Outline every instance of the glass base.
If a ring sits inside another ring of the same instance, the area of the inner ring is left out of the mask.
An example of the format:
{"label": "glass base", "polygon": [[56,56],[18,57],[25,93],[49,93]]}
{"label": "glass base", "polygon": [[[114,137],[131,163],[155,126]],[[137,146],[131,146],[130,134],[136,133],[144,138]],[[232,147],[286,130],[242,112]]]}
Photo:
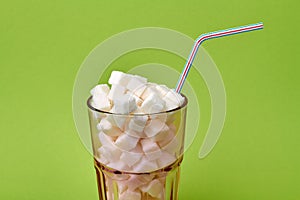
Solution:
{"label": "glass base", "polygon": [[100,200],[178,200],[178,188],[180,173],[180,165],[183,159],[182,155],[176,162],[166,167],[152,172],[142,173],[138,173],[124,172],[112,169],[100,163],[96,159],[94,161],[97,177],[99,197]]}

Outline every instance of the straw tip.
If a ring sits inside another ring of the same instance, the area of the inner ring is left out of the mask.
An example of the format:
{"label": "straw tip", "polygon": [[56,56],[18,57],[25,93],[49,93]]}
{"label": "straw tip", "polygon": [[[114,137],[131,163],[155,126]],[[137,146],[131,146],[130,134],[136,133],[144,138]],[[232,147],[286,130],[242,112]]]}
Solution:
{"label": "straw tip", "polygon": [[258,25],[262,26],[263,29],[264,27],[264,26],[263,22],[259,22]]}

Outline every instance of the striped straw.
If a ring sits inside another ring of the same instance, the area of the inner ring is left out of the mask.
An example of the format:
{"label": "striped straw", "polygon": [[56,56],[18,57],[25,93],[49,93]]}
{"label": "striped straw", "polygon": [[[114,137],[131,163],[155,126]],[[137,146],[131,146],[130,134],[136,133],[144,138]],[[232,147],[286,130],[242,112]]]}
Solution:
{"label": "striped straw", "polygon": [[176,90],[179,94],[181,90],[186,78],[194,60],[196,54],[200,45],[206,40],[232,35],[247,32],[263,29],[263,23],[258,23],[256,24],[252,24],[244,26],[237,27],[224,30],[221,30],[200,35],[196,40],[193,48],[186,63],[182,72],[180,78],[177,83]]}

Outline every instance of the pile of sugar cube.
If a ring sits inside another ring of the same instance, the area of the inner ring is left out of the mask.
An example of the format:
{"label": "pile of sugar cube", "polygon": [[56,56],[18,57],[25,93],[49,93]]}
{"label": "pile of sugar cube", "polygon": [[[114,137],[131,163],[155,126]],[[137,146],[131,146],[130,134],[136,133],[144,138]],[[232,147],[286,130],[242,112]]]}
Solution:
{"label": "pile of sugar cube", "polygon": [[111,84],[111,88],[106,84],[101,84],[96,86],[91,90],[91,94],[93,97],[93,106],[100,110],[109,111],[113,113],[125,114],[134,113],[143,113],[148,114],[161,112],[174,109],[182,105],[184,98],[173,90],[164,85],[160,85],[153,83],[148,83],[146,78],[136,75],[126,74],[122,72],[118,71],[113,71],[109,79],[109,84]]}
{"label": "pile of sugar cube", "polygon": [[[91,103],[93,107],[106,113],[100,115],[95,112],[94,116],[96,123],[97,137],[98,141],[94,143],[94,152],[96,160],[106,166],[115,170],[138,173],[152,172],[165,167],[175,162],[180,156],[183,144],[183,133],[179,133],[179,126],[174,123],[176,116],[170,112],[166,112],[180,107],[184,102],[184,97],[164,85],[160,85],[148,82],[146,78],[136,75],[127,74],[119,71],[113,71],[108,81],[111,87],[106,84],[101,84],[94,87],[91,91],[92,96]],[[119,195],[119,199],[129,199],[134,200],[141,199],[145,194],[154,199],[162,199],[164,190],[164,178],[154,176],[150,178],[132,175],[128,175],[127,179],[121,181],[117,181]]]}

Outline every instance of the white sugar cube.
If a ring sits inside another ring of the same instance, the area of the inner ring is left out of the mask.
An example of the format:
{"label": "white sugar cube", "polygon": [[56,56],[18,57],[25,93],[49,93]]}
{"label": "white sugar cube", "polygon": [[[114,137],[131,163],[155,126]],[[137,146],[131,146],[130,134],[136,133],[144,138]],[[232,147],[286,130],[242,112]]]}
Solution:
{"label": "white sugar cube", "polygon": [[126,181],[128,186],[128,190],[133,191],[142,186],[143,185],[144,185],[148,182],[146,182],[142,179],[141,179],[138,177],[142,175],[131,175],[131,177]]}
{"label": "white sugar cube", "polygon": [[110,136],[118,136],[122,134],[122,132],[118,127],[113,125],[107,118],[103,118],[100,122],[100,123],[97,124],[97,129],[102,131],[106,134]]}
{"label": "white sugar cube", "polygon": [[164,124],[166,123],[164,123],[158,119],[152,119],[154,120],[149,120],[147,123],[147,124],[144,129],[144,133],[149,137],[153,137],[154,136],[164,129],[166,125]]}
{"label": "white sugar cube", "polygon": [[92,103],[92,107],[93,105],[96,109],[100,110],[104,110],[106,111],[110,110],[111,106],[111,104],[106,94],[102,93],[94,93],[94,95],[92,97],[93,102]]}
{"label": "white sugar cube", "polygon": [[105,118],[101,119],[100,123],[97,124],[97,129],[101,131],[102,130],[108,130],[112,128],[114,126],[106,119],[108,118]]}
{"label": "white sugar cube", "polygon": [[146,139],[141,139],[140,142],[142,146],[142,148],[145,153],[152,152],[160,151],[160,148],[157,143],[152,140],[148,138],[144,138]]}
{"label": "white sugar cube", "polygon": [[143,192],[147,192],[149,194],[153,197],[159,198],[162,195],[164,187],[161,182],[157,179],[152,180],[149,184],[149,185],[141,187],[141,189]]}
{"label": "white sugar cube", "polygon": [[166,103],[165,105],[166,111],[169,111],[175,109],[179,107],[178,103],[176,103],[172,101],[170,101],[166,99],[164,99]]}
{"label": "white sugar cube", "polygon": [[184,101],[184,97],[183,97],[178,93],[173,90],[170,90],[163,98],[163,99],[166,103],[166,106],[168,110],[170,110],[178,107],[182,105]]}
{"label": "white sugar cube", "polygon": [[104,157],[110,162],[115,162],[119,160],[120,160],[121,153],[120,149],[116,148],[118,147],[108,146],[101,146],[98,150],[99,154]]}
{"label": "white sugar cube", "polygon": [[144,100],[151,94],[156,93],[154,94],[159,94],[159,92],[156,88],[156,85],[158,84],[148,83],[144,89],[143,93],[140,95],[140,98]]}
{"label": "white sugar cube", "polygon": [[157,163],[160,169],[161,168],[165,167],[175,162],[176,161],[176,157],[172,154],[170,154],[170,153],[166,151],[162,151],[161,156],[157,159]]}
{"label": "white sugar cube", "polygon": [[122,161],[130,167],[131,167],[138,162],[141,158],[143,154],[139,153],[135,153],[131,152],[123,151],[120,157],[121,162]]}
{"label": "white sugar cube", "polygon": [[128,83],[132,76],[133,75],[126,74],[122,72],[118,71],[112,71],[111,75],[109,79],[108,83],[112,85],[121,85],[125,87]]}
{"label": "white sugar cube", "polygon": [[133,92],[140,88],[144,88],[142,87],[147,83],[147,79],[144,78],[139,76],[133,76],[129,81],[126,87],[129,90]]}
{"label": "white sugar cube", "polygon": [[109,147],[113,146],[114,141],[113,140],[110,136],[106,135],[103,131],[100,131],[98,135],[99,140],[102,146],[107,146]]}
{"label": "white sugar cube", "polygon": [[129,129],[137,132],[141,132],[143,131],[145,126],[148,119],[148,117],[144,115],[140,115],[142,116],[135,116],[130,119],[128,126]]}
{"label": "white sugar cube", "polygon": [[[108,114],[106,118],[113,126],[117,126],[119,129],[124,130],[126,121],[127,119],[127,117],[122,115],[118,115]],[[113,108],[112,110],[109,112],[113,112]]]}
{"label": "white sugar cube", "polygon": [[135,165],[133,167],[133,171],[137,173],[149,172],[154,171],[158,169],[157,163],[153,161],[149,161],[144,155],[141,160]]}
{"label": "white sugar cube", "polygon": [[136,103],[136,105],[140,106],[142,104],[143,100],[138,96],[134,93],[128,90],[126,93],[127,94],[134,98]]}
{"label": "white sugar cube", "polygon": [[131,92],[134,94],[142,100],[143,100],[141,96],[142,96],[144,92],[147,87],[146,85],[143,85],[137,88],[133,91]]}
{"label": "white sugar cube", "polygon": [[125,191],[119,196],[119,200],[141,200],[141,193],[137,191],[131,191],[127,190]]}
{"label": "white sugar cube", "polygon": [[119,136],[115,142],[115,145],[119,147],[119,148],[123,150],[128,151],[135,148],[139,139],[135,137],[133,137],[127,134],[123,134]]}
{"label": "white sugar cube", "polygon": [[119,98],[125,94],[126,88],[121,85],[113,85],[112,84],[111,89],[108,94],[108,98],[111,100],[114,100]]}
{"label": "white sugar cube", "polygon": [[101,94],[106,94],[106,95],[108,94],[110,90],[108,85],[106,84],[100,84],[98,85],[97,85],[90,91],[91,95],[99,94],[103,93]]}
{"label": "white sugar cube", "polygon": [[157,85],[156,87],[157,91],[159,91],[160,96],[163,97],[171,90],[166,86],[164,85]]}
{"label": "white sugar cube", "polygon": [[142,110],[146,113],[157,113],[163,111],[165,107],[165,101],[162,99],[161,99],[159,95],[155,93],[151,93],[148,97],[145,98],[141,106]]}
{"label": "white sugar cube", "polygon": [[152,161],[158,159],[161,155],[161,150],[157,143],[153,141],[150,139],[142,139],[140,142],[142,146],[143,152],[144,150],[145,155],[149,161]]}
{"label": "white sugar cube", "polygon": [[107,166],[116,170],[122,171],[126,171],[130,169],[125,163],[119,160],[118,161],[112,162],[111,161],[108,165],[107,163]]}
{"label": "white sugar cube", "polygon": [[145,155],[149,161],[153,161],[156,160],[161,157],[162,153],[161,150],[156,150],[156,151],[145,153]]}
{"label": "white sugar cube", "polygon": [[124,114],[128,114],[133,111],[137,108],[136,103],[134,98],[128,94],[125,94],[120,97],[114,100],[114,104],[113,111],[115,113]]}
{"label": "white sugar cube", "polygon": [[141,142],[138,142],[135,148],[130,151],[134,153],[143,154],[144,153],[142,149],[142,147],[140,143]]}

